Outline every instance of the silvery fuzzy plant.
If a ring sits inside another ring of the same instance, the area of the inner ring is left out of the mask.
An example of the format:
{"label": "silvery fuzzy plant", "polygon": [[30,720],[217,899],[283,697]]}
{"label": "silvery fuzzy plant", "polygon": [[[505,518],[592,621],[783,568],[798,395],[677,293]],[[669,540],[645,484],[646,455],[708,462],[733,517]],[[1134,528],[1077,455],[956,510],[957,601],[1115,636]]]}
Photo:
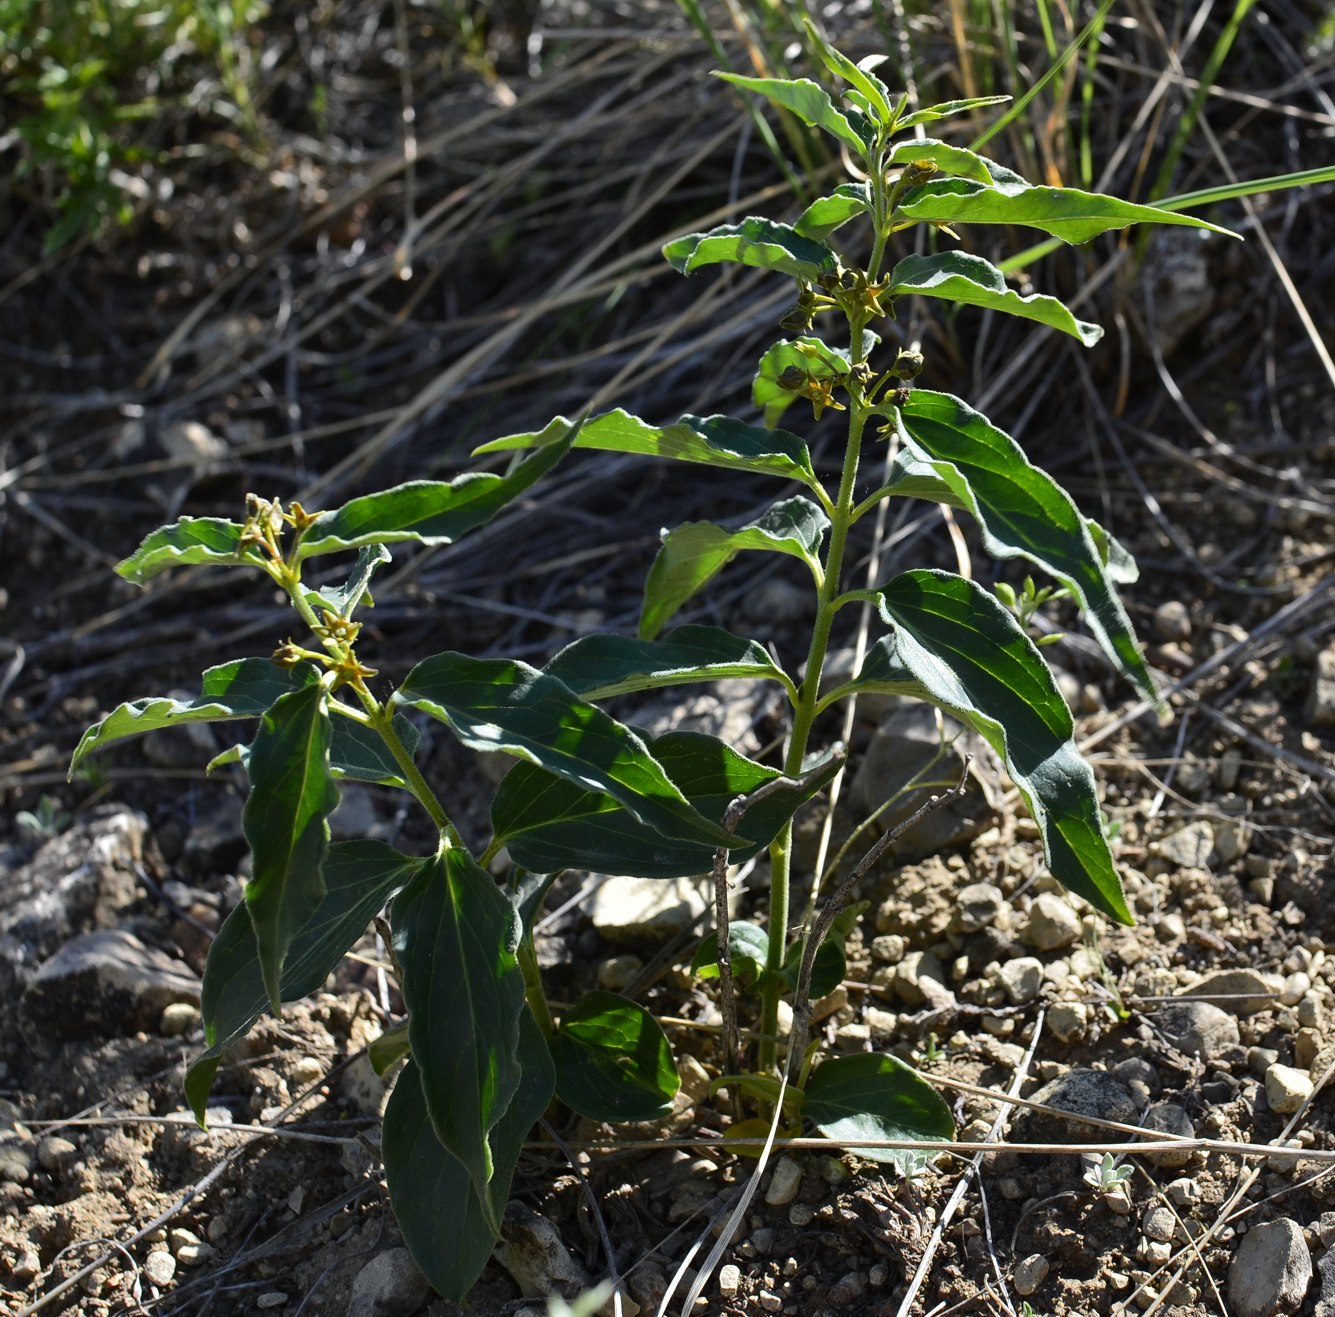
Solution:
{"label": "silvery fuzzy plant", "polygon": [[[991,263],[953,247],[890,261],[895,237],[923,224],[951,238],[966,224],[1025,225],[1074,244],[1139,221],[1211,227],[1193,218],[1082,191],[1032,185],[990,159],[912,130],[1001,99],[956,101],[910,112],[876,75],[811,34],[830,72],[847,85],[839,103],[813,81],[724,76],[830,134],[856,168],[856,179],[813,202],[793,225],[755,217],[670,242],[664,254],[680,273],[723,261],[765,268],[795,284],[783,337],[762,355],[752,389],[762,424],[720,415],[656,425],[619,410],[499,440],[479,451],[531,450],[506,471],[408,483],[317,513],[250,495],[243,521],[189,517],[153,532],[118,571],[139,584],[176,565],[245,566],[262,572],[286,594],[305,632],[268,658],[241,658],[207,670],[197,700],[145,699],[121,706],[85,733],[73,762],[125,736],[192,721],[255,720],[254,738],[220,758],[243,764],[251,787],[242,820],[254,861],[243,904],[226,920],[210,952],[201,997],[207,1048],[188,1070],[186,1094],[201,1121],[218,1064],[264,1012],[315,991],[385,906],[406,1018],[372,1049],[382,1073],[402,1061],[384,1117],[383,1148],[389,1190],[408,1247],[435,1288],[458,1299],[467,1293],[493,1250],[523,1142],[554,1100],[595,1121],[651,1121],[668,1113],[680,1082],[662,1026],[638,1003],[595,990],[554,1019],[540,981],[532,927],[553,876],[568,869],[665,879],[716,872],[768,849],[770,884],[766,925],[737,922],[700,946],[695,968],[755,997],[755,1055],[719,1081],[772,1105],[781,1092],[784,1129],[813,1128],[877,1161],[910,1167],[919,1153],[865,1143],[949,1140],[951,1115],[925,1079],[887,1053],[819,1057],[799,1027],[784,1058],[778,1029],[780,999],[795,995],[795,1019],[842,978],[850,914],[833,891],[805,927],[792,927],[793,867],[792,816],[833,779],[841,761],[811,743],[818,716],[865,691],[928,700],[977,732],[999,755],[1036,822],[1050,872],[1115,921],[1131,920],[1102,825],[1093,774],[1074,746],[1072,719],[1044,660],[1011,609],[974,581],[935,569],[908,569],[874,590],[845,588],[845,551],[854,526],[887,499],[917,497],[970,512],[991,555],[1028,559],[1071,594],[1107,655],[1148,699],[1158,698],[1115,587],[1135,577],[1126,553],[1002,432],[960,398],[912,385],[923,363],[915,352],[879,353],[875,327],[912,294],[1029,318],[1092,346],[1101,333],[1050,296],[1018,294]],[[388,693],[358,646],[373,577],[395,544],[443,545],[480,528],[575,448],[637,454],[769,477],[791,489],[749,525],[692,522],[667,532],[647,580],[638,636],[594,635],[575,641],[543,667],[446,651],[423,659]],[[782,763],[755,763],[715,737],[688,732],[644,736],[599,708],[612,696],[732,676],[774,682],[792,708]],[[706,625],[667,625],[742,550],[795,557],[809,571],[817,604],[800,681],[758,640]],[[413,715],[440,721],[470,750],[511,754],[518,761],[495,791],[486,846],[471,850],[417,760]],[[405,855],[379,840],[329,841],[342,779],[406,790],[439,830],[433,854]],[[777,423],[799,401],[846,417],[846,440],[837,484],[818,476],[803,438]],[[843,681],[824,680],[830,635],[842,610],[870,600],[884,625],[859,670]],[[890,438],[898,444],[888,480],[872,489],[858,484],[863,450]],[[871,228],[867,263],[849,263],[830,239],[850,222]],[[308,585],[306,572],[332,554],[353,555],[345,584]],[[506,856],[508,880],[491,876]]]}

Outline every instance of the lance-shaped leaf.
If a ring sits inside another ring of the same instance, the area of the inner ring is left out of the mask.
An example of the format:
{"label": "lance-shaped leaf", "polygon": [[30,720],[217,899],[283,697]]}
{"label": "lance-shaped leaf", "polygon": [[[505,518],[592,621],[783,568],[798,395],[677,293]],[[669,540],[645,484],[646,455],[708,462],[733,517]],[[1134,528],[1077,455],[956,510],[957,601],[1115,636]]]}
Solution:
{"label": "lance-shaped leaf", "polygon": [[353,570],[348,580],[342,586],[329,586],[307,589],[306,597],[313,607],[327,609],[338,617],[347,618],[364,601],[370,605],[369,587],[371,579],[378,567],[391,560],[391,555],[382,543],[363,546],[358,552]]}
{"label": "lance-shaped leaf", "polygon": [[898,1058],[885,1054],[867,1053],[826,1059],[813,1072],[806,1086],[803,1112],[829,1140],[845,1144],[859,1157],[896,1166],[906,1174],[922,1167],[932,1154],[915,1150],[859,1147],[859,1140],[888,1140],[946,1142],[954,1139],[955,1125],[948,1106],[925,1079]]}
{"label": "lance-shaped leaf", "polygon": [[84,733],[69,766],[71,775],[86,756],[115,741],[162,728],[191,723],[241,719],[261,716],[280,696],[319,682],[316,667],[306,663],[292,669],[280,668],[268,659],[246,658],[211,667],[202,674],[200,697],[184,701],[168,698],[145,698],[122,704]]}
{"label": "lance-shaped leaf", "polygon": [[[518,1055],[520,1018],[524,1005],[524,980],[511,947],[514,909],[490,876],[464,850],[453,847],[426,864],[394,901],[392,916],[394,947],[402,973],[401,985],[409,1018],[409,1037],[431,1123],[439,1142],[465,1166],[484,1211],[495,1208],[488,1188],[495,1168],[488,1136],[505,1114],[520,1084],[522,1070]],[[493,1234],[499,1234],[499,1213],[488,1218]]]}
{"label": "lance-shaped leaf", "polygon": [[727,565],[738,552],[745,550],[776,552],[798,558],[807,565],[819,585],[821,570],[818,556],[820,543],[830,523],[822,508],[803,496],[795,496],[773,506],[754,521],[736,530],[708,522],[688,523],[666,532],[646,582],[639,626],[641,638],[652,640],[681,607]]}
{"label": "lance-shaped leaf", "polygon": [[382,1150],[390,1196],[403,1238],[419,1269],[437,1291],[450,1300],[463,1302],[491,1255],[497,1236],[491,1223],[502,1218],[523,1144],[551,1101],[554,1090],[554,1071],[543,1037],[526,1008],[520,1018],[518,1058],[523,1072],[517,1092],[489,1137],[493,1174],[482,1194],[463,1165],[439,1141],[430,1119],[418,1066],[411,1059],[399,1076],[385,1112]]}
{"label": "lance-shaped leaf", "polygon": [[1078,320],[1066,306],[1056,298],[1040,294],[1022,295],[1008,286],[1001,271],[984,259],[964,252],[952,251],[928,256],[911,255],[898,262],[891,273],[890,295],[895,297],[908,293],[943,298],[954,303],[977,306],[1036,321],[1077,338],[1086,346],[1091,346],[1102,337],[1103,331],[1098,325]]}
{"label": "lance-shaped leaf", "polygon": [[859,156],[872,144],[857,131],[846,116],[835,106],[828,93],[818,84],[808,79],[793,80],[749,77],[725,72],[715,72],[715,76],[734,85],[757,93],[791,112],[808,125],[821,128],[846,144]]}
{"label": "lance-shaped leaf", "polygon": [[663,253],[677,273],[688,274],[708,264],[737,263],[776,271],[810,283],[816,282],[822,274],[833,271],[838,263],[835,252],[823,243],[804,236],[788,225],[754,216],[735,224],[719,226],[707,232],[686,235],[664,245]]}
{"label": "lance-shaped leaf", "polygon": [[808,49],[814,50],[830,72],[843,79],[856,91],[868,110],[883,127],[889,127],[895,120],[895,109],[892,105],[886,84],[867,68],[854,62],[830,44],[809,18],[804,17],[803,22],[806,33]]}
{"label": "lance-shaped leaf", "polygon": [[326,895],[322,869],[329,840],[329,818],[340,800],[329,768],[331,730],[326,693],[318,683],[281,696],[263,716],[246,764],[251,789],[241,818],[253,861],[252,877],[245,887],[245,899],[258,941],[262,974],[275,1015],[281,1011],[281,970],[290,944]]}
{"label": "lance-shaped leaf", "polygon": [[[772,426],[800,397],[793,389],[784,387],[780,380],[786,370],[795,369],[813,380],[842,381],[851,368],[849,350],[832,347],[811,336],[802,336],[792,340],[781,340],[771,346],[761,357],[753,382],[752,395],[754,403],[763,410],[766,424]],[[864,344],[868,352],[881,340],[872,330],[864,332]]]}
{"label": "lance-shaped leaf", "polygon": [[930,162],[942,173],[968,178],[1007,194],[1014,194],[1028,189],[1031,185],[1014,171],[970,150],[932,139],[911,139],[897,143],[891,150],[888,162],[891,166],[901,166],[915,162]]}
{"label": "lance-shaped leaf", "polygon": [[1039,229],[1069,244],[1080,244],[1102,233],[1138,223],[1176,224],[1228,234],[1227,230],[1191,216],[1076,189],[1034,186],[1017,191],[1003,190],[968,179],[950,178],[931,181],[908,190],[895,208],[896,218],[949,224],[964,223],[1011,224]]}
{"label": "lance-shaped leaf", "polygon": [[449,482],[412,481],[384,491],[356,498],[337,510],[320,514],[306,531],[298,549],[301,558],[365,546],[408,541],[428,545],[446,545],[485,524],[556,465],[575,441],[578,425],[566,422],[563,430],[506,474],[466,473]]}
{"label": "lance-shaped leaf", "polygon": [[844,224],[860,215],[869,213],[871,208],[870,187],[868,183],[845,183],[837,186],[833,193],[819,198],[809,204],[794,226],[797,233],[816,240],[823,240]]}
{"label": "lance-shaped leaf", "polygon": [[[491,815],[496,840],[504,843],[514,861],[539,874],[577,867],[600,873],[651,878],[679,878],[710,872],[716,846],[665,838],[604,793],[586,790],[533,766],[521,763],[503,779],[493,800]],[[651,740],[648,747],[679,789],[704,817],[721,820],[734,798],[752,793],[781,774],[742,756],[716,737],[692,732],[672,732]],[[730,859],[736,864],[751,858],[773,839],[800,807],[818,793],[838,771],[841,759],[831,755],[797,785],[779,787],[746,811],[730,844]]]}
{"label": "lance-shaped leaf", "polygon": [[151,532],[133,554],[117,565],[116,572],[130,582],[141,585],[160,573],[175,566],[196,564],[223,565],[258,565],[259,559],[254,550],[243,550],[241,539],[244,526],[224,519],[184,517],[177,522]]}
{"label": "lance-shaped leaf", "polygon": [[898,411],[905,444],[912,454],[928,463],[979,522],[985,547],[994,557],[1026,557],[1065,584],[1084,611],[1092,633],[1121,671],[1157,704],[1159,698],[1153,680],[1137,646],[1131,623],[1117,596],[1105,558],[1073,500],[1049,475],[1031,464],[1015,441],[955,396],[916,388]]}
{"label": "lance-shaped leaf", "polygon": [[581,786],[612,796],[644,823],[667,837],[714,846],[728,844],[728,833],[693,808],[650,753],[640,737],[593,704],[583,701],[561,682],[519,661],[478,659],[447,652],[419,663],[393,698],[443,720],[464,744],[475,750],[505,752],[537,764]]}
{"label": "lance-shaped leaf", "polygon": [[[721,414],[705,418],[688,415],[668,427],[656,427],[618,408],[585,422],[574,445],[578,448],[651,456],[702,464],[721,469],[759,473],[800,481],[815,492],[822,489],[813,469],[807,445],[799,436],[786,431],[761,428]],[[482,446],[477,453],[544,446],[563,434],[571,423],[558,416],[541,432],[510,435]]]}
{"label": "lance-shaped leaf", "polygon": [[556,1095],[577,1113],[598,1121],[623,1122],[653,1120],[669,1113],[680,1081],[666,1036],[655,1017],[632,1000],[610,992],[589,992],[563,1019],[549,1046],[556,1073]]}
{"label": "lance-shaped leaf", "polygon": [[546,674],[561,681],[583,699],[597,701],[623,694],[690,683],[740,677],[777,680],[793,691],[792,682],[762,645],[715,627],[683,624],[654,642],[612,634],[584,636],[560,651],[544,668]]}
{"label": "lance-shaped leaf", "polygon": [[897,130],[902,131],[924,123],[934,122],[944,118],[982,108],[986,108],[1008,102],[1011,98],[1005,95],[998,95],[954,100],[923,108],[904,117],[897,122]]}
{"label": "lance-shaped leaf", "polygon": [[872,647],[859,674],[846,689],[905,694],[932,701],[978,731],[1001,758],[1037,823],[1049,869],[1060,882],[1123,924],[1132,921],[1103,829],[1093,772],[1074,746],[1072,717],[1043,658],[1012,616],[991,594],[975,583],[945,572],[919,570],[902,573],[880,592],[882,614],[895,630]]}
{"label": "lance-shaped leaf", "polygon": [[[325,895],[292,942],[283,966],[281,988],[282,1001],[295,1001],[319,990],[350,948],[360,939],[377,912],[410,880],[422,860],[401,854],[378,840],[332,843],[324,861]],[[229,914],[209,950],[201,992],[201,1010],[208,1049],[190,1066],[185,1083],[186,1097],[197,1119],[203,1124],[209,1089],[223,1053],[248,1033],[269,1003],[261,970],[259,947],[248,911],[240,904]]]}

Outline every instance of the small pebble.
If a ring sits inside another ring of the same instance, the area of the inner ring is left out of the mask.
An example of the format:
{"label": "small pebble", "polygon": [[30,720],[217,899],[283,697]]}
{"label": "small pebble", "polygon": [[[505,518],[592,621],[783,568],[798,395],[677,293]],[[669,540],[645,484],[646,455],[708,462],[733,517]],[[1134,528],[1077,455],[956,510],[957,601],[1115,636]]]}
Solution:
{"label": "small pebble", "polygon": [[1202,1197],[1202,1191],[1196,1180],[1185,1177],[1172,1180],[1165,1188],[1165,1192],[1170,1201],[1179,1208],[1187,1208],[1200,1201]]}
{"label": "small pebble", "polygon": [[1296,1006],[1311,989],[1311,980],[1308,974],[1302,971],[1298,971],[1288,975],[1279,995],[1280,1003],[1286,1006]]}
{"label": "small pebble", "polygon": [[1171,1242],[1177,1230],[1177,1221],[1172,1209],[1162,1204],[1153,1204],[1147,1211],[1142,1221],[1142,1232],[1151,1240],[1166,1242]]}
{"label": "small pebble", "polygon": [[163,1010],[160,1017],[158,1031],[163,1037],[180,1037],[190,1032],[200,1020],[201,1016],[198,1007],[185,1001],[167,1005]]}
{"label": "small pebble", "polygon": [[1282,1115],[1288,1115],[1297,1111],[1314,1092],[1314,1084],[1308,1072],[1276,1063],[1268,1069],[1265,1076],[1266,1097],[1273,1112]]}
{"label": "small pebble", "polygon": [[312,1056],[306,1055],[297,1058],[293,1065],[292,1074],[292,1083],[296,1088],[303,1089],[310,1087],[320,1082],[325,1077],[325,1066],[320,1060]]}
{"label": "small pebble", "polygon": [[1014,1005],[1024,1005],[1033,1001],[1038,995],[1043,983],[1043,964],[1035,957],[1020,957],[1001,965],[998,977],[1009,1001]]}
{"label": "small pebble", "polygon": [[1046,1277],[1049,1271],[1049,1263],[1044,1255],[1035,1253],[1024,1258],[1016,1265],[1013,1276],[1013,1284],[1016,1291],[1021,1297],[1027,1297],[1035,1293]]}
{"label": "small pebble", "polygon": [[58,1172],[78,1154],[78,1146],[71,1141],[60,1136],[50,1135],[44,1137],[38,1142],[36,1152],[38,1163],[47,1171],[54,1174]]}
{"label": "small pebble", "polygon": [[288,1303],[289,1295],[279,1291],[271,1291],[260,1294],[256,1300],[256,1307],[263,1310],[278,1308]]}
{"label": "small pebble", "polygon": [[788,1218],[791,1225],[800,1229],[810,1225],[815,1216],[815,1209],[807,1203],[794,1203],[789,1209]]}
{"label": "small pebble", "polygon": [[1024,942],[1040,951],[1053,951],[1062,949],[1079,941],[1082,935],[1082,926],[1073,908],[1064,898],[1054,893],[1045,892],[1035,898],[1030,910],[1028,925],[1023,936]]}
{"label": "small pebble", "polygon": [[766,1203],[772,1207],[780,1207],[793,1203],[800,1189],[803,1174],[801,1166],[790,1157],[780,1157],[774,1168],[770,1184],[765,1197]]}
{"label": "small pebble", "polygon": [[760,1307],[767,1312],[780,1312],[783,1307],[783,1301],[780,1296],[772,1292],[762,1290],[758,1296]]}
{"label": "small pebble", "polygon": [[721,1297],[725,1299],[732,1299],[740,1292],[741,1276],[740,1268],[734,1264],[726,1264],[719,1270],[719,1292]]}

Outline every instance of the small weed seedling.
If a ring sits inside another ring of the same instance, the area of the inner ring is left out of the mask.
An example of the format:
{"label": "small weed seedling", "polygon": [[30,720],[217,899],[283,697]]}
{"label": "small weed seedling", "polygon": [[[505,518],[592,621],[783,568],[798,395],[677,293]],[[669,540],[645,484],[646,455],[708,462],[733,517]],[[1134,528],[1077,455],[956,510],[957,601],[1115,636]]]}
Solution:
{"label": "small weed seedling", "polygon": [[[813,202],[793,225],[755,217],[669,242],[665,256],[683,274],[723,261],[764,268],[793,281],[796,298],[753,381],[760,424],[717,414],[656,425],[619,410],[498,440],[480,452],[529,451],[503,474],[469,473],[451,482],[415,481],[318,512],[251,495],[243,521],[186,518],[154,532],[118,570],[133,583],[186,564],[254,568],[286,593],[303,631],[269,658],[241,658],[206,671],[197,700],[145,699],[119,707],[85,734],[73,762],[125,736],[192,721],[256,720],[254,737],[221,758],[242,763],[251,786],[243,817],[254,873],[210,950],[201,1001],[208,1047],[188,1071],[186,1095],[201,1120],[217,1066],[264,1012],[315,991],[386,904],[407,1019],[373,1047],[375,1065],[400,1067],[384,1119],[383,1150],[389,1188],[408,1248],[438,1291],[465,1296],[494,1248],[522,1143],[554,1099],[595,1121],[650,1121],[668,1112],[680,1083],[664,1030],[647,1010],[618,994],[594,990],[554,1019],[543,992],[531,929],[553,876],[569,868],[664,879],[715,872],[767,850],[771,881],[766,924],[737,922],[701,945],[695,969],[755,998],[757,1051],[719,1081],[770,1104],[786,1072],[785,1129],[810,1127],[877,1160],[913,1170],[922,1153],[867,1143],[945,1141],[954,1135],[949,1109],[913,1068],[884,1053],[823,1057],[805,1046],[804,1012],[844,977],[848,886],[818,895],[812,921],[794,931],[789,897],[820,876],[793,873],[792,816],[837,774],[840,758],[812,744],[817,717],[863,691],[929,700],[981,735],[1001,758],[1036,822],[1050,872],[1114,921],[1131,920],[1100,818],[1093,773],[1074,747],[1072,719],[1044,660],[1013,612],[978,583],[937,569],[909,569],[871,591],[844,586],[849,532],[886,499],[915,497],[968,510],[993,556],[1026,558],[1069,592],[1097,640],[1142,694],[1158,699],[1114,586],[1134,577],[1127,554],[1008,436],[957,397],[911,385],[924,363],[915,351],[878,354],[874,325],[893,318],[899,299],[915,294],[1025,317],[1092,345],[1101,333],[1048,295],[1020,296],[986,260],[956,249],[889,259],[898,236],[921,225],[948,234],[970,223],[1028,226],[1075,244],[1139,221],[1205,226],[1201,221],[1101,195],[1031,184],[988,158],[912,131],[996,100],[957,101],[911,112],[872,71],[829,48],[811,34],[830,72],[847,84],[839,104],[813,81],[728,77],[835,137],[858,177]],[[480,528],[575,448],[637,454],[772,477],[797,488],[745,526],[693,522],[668,531],[647,578],[638,636],[584,636],[540,668],[449,651],[424,658],[389,692],[359,647],[373,577],[396,544],[442,545]],[[598,706],[616,695],[737,675],[774,683],[790,703],[791,725],[780,764],[755,763],[713,736],[674,731],[646,738]],[[683,607],[741,550],[788,555],[809,571],[817,607],[799,680],[757,639],[702,625],[668,626]],[[468,748],[517,758],[490,802],[491,839],[473,853],[415,758],[420,716],[440,721]],[[377,840],[329,841],[340,779],[390,784],[414,796],[439,831],[431,855],[406,855]],[[842,610],[870,601],[885,626],[857,673],[832,684],[824,679],[828,644]],[[840,477],[826,486],[801,436],[777,425],[798,402],[847,418]],[[858,484],[864,448],[895,442],[890,478],[873,489]],[[853,221],[870,227],[870,258],[856,265],[830,239]],[[330,554],[353,555],[345,584],[310,586],[306,570]],[[792,997],[796,1024],[784,1058],[778,1006]],[[503,884],[488,872],[504,849],[513,868]]]}

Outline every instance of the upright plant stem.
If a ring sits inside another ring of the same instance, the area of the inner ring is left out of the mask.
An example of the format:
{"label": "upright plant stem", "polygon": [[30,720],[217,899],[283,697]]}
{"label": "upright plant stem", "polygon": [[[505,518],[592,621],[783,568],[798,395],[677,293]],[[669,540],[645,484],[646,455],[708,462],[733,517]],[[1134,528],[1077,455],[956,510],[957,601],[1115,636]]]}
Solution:
{"label": "upright plant stem", "polygon": [[[861,443],[867,414],[860,386],[850,375],[848,436],[839,489],[833,512],[822,586],[784,767],[789,778],[801,776],[817,706],[825,658],[840,588],[844,554],[852,517]],[[777,1054],[778,1005],[783,986],[776,973],[782,968],[787,952],[791,883],[792,825],[790,821],[770,846],[771,870],[770,905],[766,967],[771,973],[762,996],[760,1068],[763,1073],[773,1067]],[[852,320],[853,364],[864,360],[863,319]]]}

